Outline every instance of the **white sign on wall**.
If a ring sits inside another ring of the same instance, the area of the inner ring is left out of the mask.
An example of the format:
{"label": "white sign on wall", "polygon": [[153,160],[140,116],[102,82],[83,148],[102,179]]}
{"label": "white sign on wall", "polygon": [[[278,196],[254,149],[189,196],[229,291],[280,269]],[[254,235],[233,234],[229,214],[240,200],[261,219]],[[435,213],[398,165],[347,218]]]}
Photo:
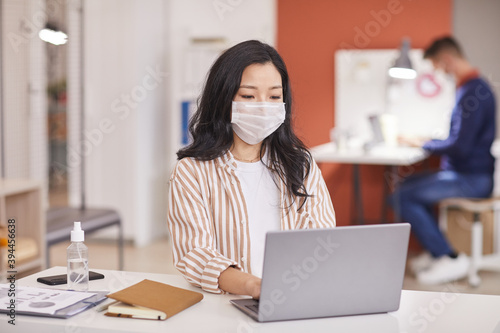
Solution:
{"label": "white sign on wall", "polygon": [[448,134],[450,114],[454,103],[455,87],[453,80],[443,74],[434,73],[431,62],[422,58],[423,50],[410,50],[410,57],[413,67],[417,72],[417,78],[412,80],[396,79],[390,78],[387,73],[393,62],[399,54],[399,50],[340,50],[335,53],[335,127],[347,132],[351,135],[367,141],[371,139],[372,135],[368,119],[369,115],[378,115],[386,113],[394,115],[396,119],[396,130],[398,134],[431,138],[446,138]]}

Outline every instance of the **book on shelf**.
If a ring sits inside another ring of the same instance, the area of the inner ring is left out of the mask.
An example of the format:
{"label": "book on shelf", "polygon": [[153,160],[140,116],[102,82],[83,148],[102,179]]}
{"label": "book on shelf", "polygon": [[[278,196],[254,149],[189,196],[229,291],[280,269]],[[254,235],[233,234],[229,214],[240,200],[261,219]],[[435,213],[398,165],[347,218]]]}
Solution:
{"label": "book on shelf", "polygon": [[171,286],[166,284],[146,279],[138,283],[114,293],[106,296],[119,302],[110,304],[105,315],[109,316],[139,319],[147,319],[164,320],[201,301],[204,297],[201,293]]}

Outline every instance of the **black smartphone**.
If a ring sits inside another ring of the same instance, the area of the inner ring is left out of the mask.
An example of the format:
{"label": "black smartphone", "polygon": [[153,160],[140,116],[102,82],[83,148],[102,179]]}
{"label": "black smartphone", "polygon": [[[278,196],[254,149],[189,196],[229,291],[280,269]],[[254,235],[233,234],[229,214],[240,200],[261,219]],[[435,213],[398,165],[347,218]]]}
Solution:
{"label": "black smartphone", "polygon": [[[67,282],[67,274],[60,274],[62,275],[57,275],[37,278],[37,281],[48,285],[55,285],[66,284]],[[105,275],[93,271],[89,271],[89,280],[103,279]]]}

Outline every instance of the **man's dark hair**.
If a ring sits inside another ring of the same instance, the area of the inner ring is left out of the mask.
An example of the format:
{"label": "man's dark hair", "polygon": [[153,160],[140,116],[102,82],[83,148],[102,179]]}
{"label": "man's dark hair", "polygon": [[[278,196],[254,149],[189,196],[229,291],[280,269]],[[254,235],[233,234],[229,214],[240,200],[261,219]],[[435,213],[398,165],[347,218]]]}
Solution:
{"label": "man's dark hair", "polygon": [[424,55],[424,59],[435,58],[440,52],[445,51],[450,52],[456,55],[456,56],[463,57],[464,55],[460,46],[454,38],[450,36],[446,36],[441,38],[434,40],[430,46],[425,50]]}

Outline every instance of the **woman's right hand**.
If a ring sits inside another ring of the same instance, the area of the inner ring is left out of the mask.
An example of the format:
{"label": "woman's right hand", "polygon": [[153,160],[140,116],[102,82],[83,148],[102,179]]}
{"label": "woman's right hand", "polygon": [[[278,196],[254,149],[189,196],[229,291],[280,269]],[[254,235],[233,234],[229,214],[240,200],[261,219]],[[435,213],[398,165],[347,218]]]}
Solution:
{"label": "woman's right hand", "polygon": [[251,278],[248,279],[246,283],[247,294],[251,296],[255,299],[259,299],[260,298],[261,284],[261,279],[257,277],[251,275]]}
{"label": "woman's right hand", "polygon": [[261,279],[255,276],[248,273],[243,272],[233,267],[230,267],[223,271],[219,277],[219,285],[220,289],[233,294],[242,295],[248,295],[256,299],[260,299]]}

